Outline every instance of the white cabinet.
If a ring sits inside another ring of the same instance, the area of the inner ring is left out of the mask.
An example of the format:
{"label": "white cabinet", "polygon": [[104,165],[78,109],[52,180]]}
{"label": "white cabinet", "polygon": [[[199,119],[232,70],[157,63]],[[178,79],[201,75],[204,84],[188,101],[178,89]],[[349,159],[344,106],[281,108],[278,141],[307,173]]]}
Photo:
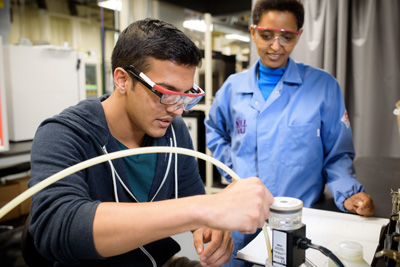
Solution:
{"label": "white cabinet", "polygon": [[7,45],[3,47],[5,81],[9,138],[10,141],[19,141],[32,140],[39,124],[45,119],[59,113],[65,108],[69,106],[74,105],[79,101],[85,99],[85,71],[83,55],[79,52],[69,48],[48,46],[23,46]]}

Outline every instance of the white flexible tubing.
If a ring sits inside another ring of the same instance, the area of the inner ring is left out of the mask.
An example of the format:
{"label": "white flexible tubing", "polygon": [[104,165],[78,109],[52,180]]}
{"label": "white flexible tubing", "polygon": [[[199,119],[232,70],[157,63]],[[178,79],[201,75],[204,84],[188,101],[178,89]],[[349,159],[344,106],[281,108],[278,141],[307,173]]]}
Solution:
{"label": "white flexible tubing", "polygon": [[5,205],[0,210],[0,219],[17,206],[34,194],[55,182],[85,168],[110,160],[123,157],[141,154],[158,153],[175,153],[187,155],[199,158],[212,163],[226,172],[235,180],[239,180],[240,178],[233,170],[221,162],[212,157],[200,152],[189,149],[177,147],[158,146],[156,147],[147,147],[124,150],[111,153],[93,158],[74,165],[63,170],[49,177],[23,192]]}

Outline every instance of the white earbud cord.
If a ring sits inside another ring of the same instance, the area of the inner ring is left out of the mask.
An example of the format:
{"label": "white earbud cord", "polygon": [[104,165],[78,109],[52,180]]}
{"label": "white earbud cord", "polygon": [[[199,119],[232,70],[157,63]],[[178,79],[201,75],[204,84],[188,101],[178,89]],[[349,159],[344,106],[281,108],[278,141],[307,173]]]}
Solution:
{"label": "white earbud cord", "polygon": [[[114,193],[116,202],[119,202],[118,194],[117,192],[116,181],[115,177],[117,177],[120,183],[129,195],[137,202],[139,202],[128,188],[122,180],[119,175],[112,163],[111,160],[108,160],[112,173],[113,185],[114,189]],[[105,146],[104,145],[103,150],[106,153],[104,154],[108,154],[108,153]]]}
{"label": "white earbud cord", "polygon": [[[174,172],[175,176],[175,197],[177,200],[178,196],[178,155],[179,154],[175,153],[175,168]],[[172,135],[173,133],[174,146],[177,147],[176,137],[174,129],[171,124]]]}
{"label": "white earbud cord", "polygon": [[[167,169],[165,173],[164,177],[157,191],[154,195],[152,199],[151,198],[151,202],[153,201],[161,189],[166,180],[166,179],[168,175],[171,164],[172,157],[172,153],[171,152],[169,158],[168,162]],[[173,147],[172,140],[170,146]]]}
{"label": "white earbud cord", "polygon": [[[114,191],[115,200],[118,204],[119,202],[118,194],[117,189],[115,176],[116,178],[116,175],[120,183],[123,187],[134,200],[139,203],[139,202],[135,197],[133,194],[127,187],[120,177],[118,173],[114,167],[112,161],[110,160],[108,160],[108,162],[110,166],[112,174],[113,187]],[[149,259],[152,262],[153,266],[153,267],[157,267],[156,261],[154,259],[150,253],[142,246],[141,245],[140,249]],[[103,146],[103,150],[105,154],[109,154],[108,153],[105,146]]]}

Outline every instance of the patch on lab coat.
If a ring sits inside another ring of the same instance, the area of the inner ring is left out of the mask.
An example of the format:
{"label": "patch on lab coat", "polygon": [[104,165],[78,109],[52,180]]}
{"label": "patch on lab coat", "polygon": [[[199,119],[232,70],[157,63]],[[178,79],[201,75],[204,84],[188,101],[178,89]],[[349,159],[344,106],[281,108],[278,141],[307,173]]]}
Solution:
{"label": "patch on lab coat", "polygon": [[342,116],[341,120],[346,126],[346,128],[349,128],[350,127],[350,123],[347,111],[345,111],[343,116]]}
{"label": "patch on lab coat", "polygon": [[240,134],[245,134],[247,125],[246,124],[246,120],[238,120],[236,121],[236,125],[237,133]]}

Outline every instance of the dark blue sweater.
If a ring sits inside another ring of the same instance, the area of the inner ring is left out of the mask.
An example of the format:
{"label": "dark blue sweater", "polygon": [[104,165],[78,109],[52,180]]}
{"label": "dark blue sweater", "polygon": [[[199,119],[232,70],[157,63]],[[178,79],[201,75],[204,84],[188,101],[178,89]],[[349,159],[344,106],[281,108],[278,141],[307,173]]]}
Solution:
{"label": "dark blue sweater", "polygon": [[[93,221],[97,206],[102,202],[112,202],[116,200],[113,191],[112,175],[109,163],[104,162],[75,173],[43,189],[32,197],[30,232],[34,238],[37,249],[43,256],[54,261],[56,266],[67,264],[80,264],[84,266],[153,266],[149,258],[139,249],[121,255],[108,258],[102,258],[95,249],[93,238]],[[104,154],[103,145],[108,153],[119,151],[118,145],[109,131],[101,102],[109,96],[104,96],[99,99],[88,100],[82,101],[75,106],[65,109],[62,113],[46,120],[39,126],[33,142],[31,154],[31,179],[28,185],[31,187],[46,178],[64,169],[84,161]],[[198,171],[198,167],[195,158],[178,154],[178,195],[181,197],[204,194],[204,188]],[[154,180],[149,195],[149,201],[154,197],[154,201],[163,200],[173,198],[175,193],[174,168],[175,155],[173,156],[167,179],[159,192],[155,195],[165,175],[170,155],[169,153],[158,153]],[[153,256],[159,267],[181,249],[171,237],[148,244],[143,247]],[[193,149],[191,138],[184,122],[181,117],[176,117],[172,124],[175,131],[177,142],[176,146]],[[115,168],[125,184],[129,184],[123,161],[120,157],[112,161]],[[118,197],[120,202],[133,202],[132,197],[122,188],[121,184],[117,182]],[[170,146],[172,131],[170,125],[165,135],[157,140],[159,146]]]}

